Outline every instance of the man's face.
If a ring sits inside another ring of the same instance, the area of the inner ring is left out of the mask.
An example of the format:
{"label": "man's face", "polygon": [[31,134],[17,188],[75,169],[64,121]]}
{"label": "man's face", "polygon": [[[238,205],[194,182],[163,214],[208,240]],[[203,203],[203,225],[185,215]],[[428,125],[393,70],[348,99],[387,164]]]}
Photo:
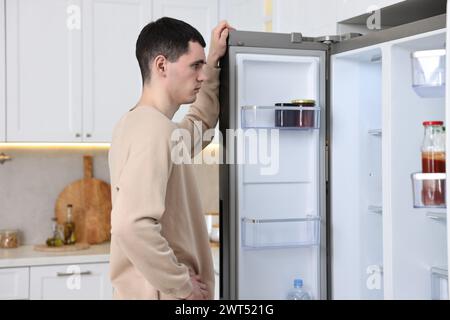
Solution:
{"label": "man's face", "polygon": [[176,62],[168,62],[167,77],[167,88],[171,98],[177,105],[186,104],[194,102],[199,91],[202,83],[206,78],[203,69],[204,64],[206,63],[206,59],[204,49],[199,43],[190,41],[189,44],[189,48],[188,52],[181,56],[179,58]]}

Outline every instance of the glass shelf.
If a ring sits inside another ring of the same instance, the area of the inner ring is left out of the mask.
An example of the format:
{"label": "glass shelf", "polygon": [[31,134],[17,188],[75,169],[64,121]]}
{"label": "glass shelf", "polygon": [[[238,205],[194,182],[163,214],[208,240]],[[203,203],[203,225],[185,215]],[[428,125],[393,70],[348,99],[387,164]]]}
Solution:
{"label": "glass shelf", "polygon": [[319,245],[320,218],[316,216],[311,216],[304,218],[270,219],[241,218],[242,242],[243,248],[250,249],[275,248],[300,247],[307,247]]}
{"label": "glass shelf", "polygon": [[446,173],[412,173],[411,177],[413,189],[413,204],[414,208],[445,208],[446,206],[445,190],[446,178]]}
{"label": "glass shelf", "polygon": [[241,108],[242,124],[242,128],[266,128],[289,129],[300,130],[319,129],[320,125],[320,107],[306,107],[296,106],[292,107],[270,106],[244,106]]}
{"label": "glass shelf", "polygon": [[431,273],[431,300],[449,300],[448,291],[448,269],[443,267],[431,267],[430,271]]}

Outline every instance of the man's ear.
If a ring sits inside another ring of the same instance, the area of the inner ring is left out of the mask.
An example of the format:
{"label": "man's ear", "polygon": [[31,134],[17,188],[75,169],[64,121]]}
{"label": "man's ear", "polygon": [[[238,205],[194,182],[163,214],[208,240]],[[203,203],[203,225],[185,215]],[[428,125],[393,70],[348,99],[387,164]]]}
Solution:
{"label": "man's ear", "polygon": [[167,67],[167,58],[162,55],[158,55],[154,60],[153,65],[153,69],[154,71],[162,76],[164,76],[166,75]]}

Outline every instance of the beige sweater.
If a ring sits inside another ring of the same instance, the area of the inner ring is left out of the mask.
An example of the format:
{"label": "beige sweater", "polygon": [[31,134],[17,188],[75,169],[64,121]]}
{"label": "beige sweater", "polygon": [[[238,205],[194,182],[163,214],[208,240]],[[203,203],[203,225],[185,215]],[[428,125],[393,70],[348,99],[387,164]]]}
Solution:
{"label": "beige sweater", "polygon": [[214,270],[205,221],[195,177],[191,165],[173,163],[171,159],[172,146],[171,136],[174,129],[181,128],[188,129],[193,137],[194,121],[202,121],[204,131],[216,126],[219,110],[218,94],[220,69],[215,69],[205,65],[208,80],[204,82],[196,100],[181,123],[175,123],[151,106],[137,106],[125,114],[114,128],[109,157],[113,209],[111,214],[112,226],[110,265],[110,274],[116,299],[174,299],[187,297],[192,291],[189,273],[189,269],[200,275],[203,282],[207,284],[210,299],[214,298]]}

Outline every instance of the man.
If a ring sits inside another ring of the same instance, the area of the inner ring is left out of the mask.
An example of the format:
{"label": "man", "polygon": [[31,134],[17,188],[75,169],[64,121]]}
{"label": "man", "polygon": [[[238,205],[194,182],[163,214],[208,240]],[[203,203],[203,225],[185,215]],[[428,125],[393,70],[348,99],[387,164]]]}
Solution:
{"label": "man", "polygon": [[[110,273],[116,299],[214,299],[214,270],[204,216],[192,168],[185,164],[176,164],[170,159],[173,147],[172,134],[178,129],[186,129],[194,138],[194,131],[199,130],[197,123],[201,120],[202,130],[216,127],[219,111],[218,93],[219,75],[218,61],[225,53],[229,26],[224,20],[212,31],[211,46],[206,60],[204,51],[205,43],[200,33],[187,23],[175,19],[164,17],[145,26],[139,35],[136,45],[136,54],[142,74],[143,88],[141,97],[137,105],[124,115],[115,127],[109,157],[113,208],[111,216],[112,222]],[[175,123],[170,120],[181,104],[194,103],[181,123]]]}

